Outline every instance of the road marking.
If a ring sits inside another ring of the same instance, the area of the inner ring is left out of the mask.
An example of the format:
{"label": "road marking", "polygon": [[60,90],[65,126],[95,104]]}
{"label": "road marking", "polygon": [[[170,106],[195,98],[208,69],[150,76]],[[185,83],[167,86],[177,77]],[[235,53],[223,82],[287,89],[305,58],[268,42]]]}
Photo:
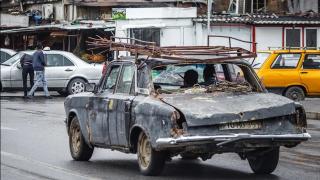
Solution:
{"label": "road marking", "polygon": [[1,130],[11,130],[16,131],[18,129],[12,128],[1,126]]}
{"label": "road marking", "polygon": [[[37,165],[43,166],[51,170],[54,170],[59,172],[62,173],[72,176],[82,179],[97,180],[101,180],[98,178],[94,178],[84,175],[82,175],[76,172],[57,166],[47,163],[39,161],[25,157],[20,155],[7,152],[3,151],[1,151],[1,156],[4,156],[9,157],[13,159],[23,161],[29,163],[33,163]],[[6,164],[3,161],[3,157],[1,163],[2,163]]]}

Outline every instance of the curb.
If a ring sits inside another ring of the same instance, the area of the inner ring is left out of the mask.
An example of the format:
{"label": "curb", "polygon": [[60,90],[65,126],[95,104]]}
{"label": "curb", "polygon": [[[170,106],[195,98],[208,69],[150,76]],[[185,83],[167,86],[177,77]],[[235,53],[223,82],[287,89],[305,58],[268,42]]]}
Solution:
{"label": "curb", "polygon": [[320,120],[320,113],[318,112],[306,112],[306,117],[307,119]]}

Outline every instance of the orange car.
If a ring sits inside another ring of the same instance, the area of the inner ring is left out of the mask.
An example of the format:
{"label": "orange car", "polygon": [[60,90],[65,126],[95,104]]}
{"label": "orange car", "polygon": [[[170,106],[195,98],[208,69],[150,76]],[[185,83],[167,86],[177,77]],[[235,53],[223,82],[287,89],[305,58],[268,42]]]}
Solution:
{"label": "orange car", "polygon": [[269,91],[281,94],[291,99],[298,101],[303,100],[307,96],[314,96],[320,95],[320,50],[285,50],[262,51],[258,52],[257,57],[253,62],[252,65],[255,69],[259,77],[265,86]]}

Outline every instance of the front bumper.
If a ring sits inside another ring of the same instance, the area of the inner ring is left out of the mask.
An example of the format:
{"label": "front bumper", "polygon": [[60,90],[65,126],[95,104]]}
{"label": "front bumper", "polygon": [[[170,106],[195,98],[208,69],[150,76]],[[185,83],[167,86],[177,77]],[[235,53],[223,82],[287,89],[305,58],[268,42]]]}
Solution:
{"label": "front bumper", "polygon": [[255,141],[257,142],[257,140],[263,142],[261,141],[278,142],[295,142],[300,143],[300,142],[308,140],[312,136],[308,133],[303,133],[299,134],[292,134],[270,135],[265,135],[243,134],[220,135],[214,136],[183,136],[176,138],[158,138],[156,141],[156,149],[164,149],[178,147],[183,147],[192,145],[211,144],[216,144],[216,146],[221,147],[234,144],[235,143],[246,141],[246,142]]}

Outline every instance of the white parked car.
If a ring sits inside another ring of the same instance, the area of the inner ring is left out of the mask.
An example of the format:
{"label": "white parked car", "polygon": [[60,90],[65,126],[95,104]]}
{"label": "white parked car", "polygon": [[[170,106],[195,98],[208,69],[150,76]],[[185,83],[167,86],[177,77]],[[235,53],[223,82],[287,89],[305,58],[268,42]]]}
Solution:
{"label": "white parked car", "polygon": [[0,54],[1,60],[0,58],[1,63],[5,62],[7,60],[17,53],[17,52],[11,49],[1,48],[0,49]]}
{"label": "white parked car", "polygon": [[[47,63],[47,67],[45,69],[45,75],[48,82],[48,86],[49,90],[53,90],[57,91],[61,94],[74,94],[84,92],[85,88],[85,83],[98,83],[101,76],[103,66],[100,64],[90,64],[82,60],[73,54],[69,52],[63,51],[52,50],[48,51],[44,51],[45,57]],[[3,91],[18,90],[22,90],[23,85],[22,78],[22,69],[20,64],[20,60],[23,54],[26,53],[32,55],[34,51],[23,51],[18,53],[11,58],[1,64],[1,88]]]}

